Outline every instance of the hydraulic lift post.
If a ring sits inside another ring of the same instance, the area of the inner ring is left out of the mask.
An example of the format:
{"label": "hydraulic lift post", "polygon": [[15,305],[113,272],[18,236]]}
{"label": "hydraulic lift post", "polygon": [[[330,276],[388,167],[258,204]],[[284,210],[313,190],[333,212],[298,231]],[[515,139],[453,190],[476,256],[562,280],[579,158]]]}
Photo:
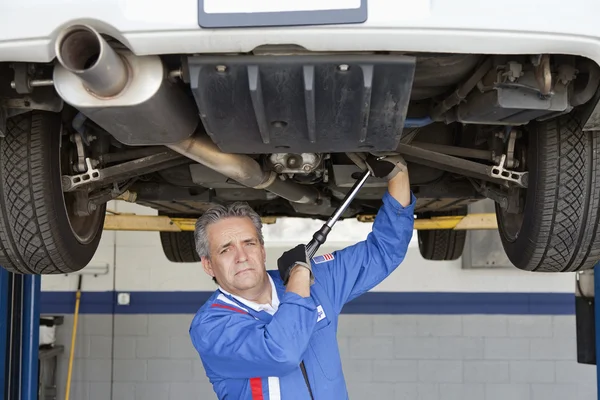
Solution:
{"label": "hydraulic lift post", "polygon": [[8,309],[8,288],[9,272],[2,268],[0,268],[0,398],[7,398],[6,389],[6,367],[7,361],[8,331],[10,324]]}
{"label": "hydraulic lift post", "polygon": [[23,324],[21,342],[22,347],[21,396],[21,400],[38,400],[38,394],[39,337],[40,306],[41,275],[25,275],[23,281]]}
{"label": "hydraulic lift post", "polygon": [[592,270],[578,272],[576,276],[575,307],[575,316],[577,347],[577,362],[581,364],[593,365],[596,369],[596,376],[597,398],[600,400],[600,303],[596,305],[596,294],[600,294],[600,262],[598,262]]}
{"label": "hydraulic lift post", "polygon": [[13,274],[0,267],[0,393],[4,399],[19,400],[38,400],[38,394],[39,325],[40,313],[40,297],[41,275],[27,275]]}
{"label": "hydraulic lift post", "polygon": [[600,360],[600,308],[598,304],[596,304],[596,293],[600,293],[600,261],[594,268],[594,326],[596,341],[595,339],[596,345],[596,397],[600,399],[600,368],[598,368],[598,360]]}

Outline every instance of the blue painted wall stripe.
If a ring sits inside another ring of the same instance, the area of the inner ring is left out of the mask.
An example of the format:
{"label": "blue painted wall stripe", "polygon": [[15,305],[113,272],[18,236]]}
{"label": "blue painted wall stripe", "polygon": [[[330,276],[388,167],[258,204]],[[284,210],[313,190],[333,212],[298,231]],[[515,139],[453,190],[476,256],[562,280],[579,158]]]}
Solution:
{"label": "blue painted wall stripe", "polygon": [[[397,292],[369,292],[347,304],[342,311],[343,314],[496,314],[519,315],[573,315],[575,310],[574,294],[568,293],[489,293]],[[117,292],[83,292],[79,312],[87,314],[194,314],[213,292],[130,292],[130,304],[125,306],[117,305]],[[42,292],[41,301],[41,313],[46,314],[70,314],[74,312],[75,292]]]}

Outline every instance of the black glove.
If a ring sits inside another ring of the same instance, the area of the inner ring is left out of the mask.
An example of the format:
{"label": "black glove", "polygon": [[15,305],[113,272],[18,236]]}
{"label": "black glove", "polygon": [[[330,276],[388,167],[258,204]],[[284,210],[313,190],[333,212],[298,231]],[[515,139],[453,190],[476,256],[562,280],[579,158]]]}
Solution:
{"label": "black glove", "polygon": [[372,175],[378,178],[385,178],[389,180],[396,176],[399,172],[406,171],[407,168],[405,160],[399,155],[379,157],[369,154],[366,157],[365,162]]}
{"label": "black glove", "polygon": [[297,265],[300,265],[307,268],[311,273],[311,283],[313,281],[311,264],[308,258],[306,251],[306,247],[304,244],[300,244],[292,249],[285,252],[282,255],[278,260],[277,264],[281,279],[286,285],[289,279],[291,270]]}

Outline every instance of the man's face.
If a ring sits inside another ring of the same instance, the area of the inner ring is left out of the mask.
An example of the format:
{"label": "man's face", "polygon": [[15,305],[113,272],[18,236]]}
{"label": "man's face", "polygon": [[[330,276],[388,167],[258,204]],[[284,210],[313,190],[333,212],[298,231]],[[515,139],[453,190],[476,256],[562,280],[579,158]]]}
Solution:
{"label": "man's face", "polygon": [[259,238],[255,227],[249,218],[232,217],[223,219],[208,226],[207,231],[209,243],[210,259],[202,258],[203,266],[207,274],[216,278],[220,286],[230,293],[235,294],[262,285],[267,278],[265,265],[266,255],[264,246],[260,244]]}

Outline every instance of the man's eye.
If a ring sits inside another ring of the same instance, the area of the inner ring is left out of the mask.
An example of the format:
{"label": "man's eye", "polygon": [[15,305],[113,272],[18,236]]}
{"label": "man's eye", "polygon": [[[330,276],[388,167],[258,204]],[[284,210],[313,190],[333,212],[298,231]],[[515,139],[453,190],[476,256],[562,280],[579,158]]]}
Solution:
{"label": "man's eye", "polygon": [[229,248],[226,248],[224,249],[219,253],[222,254],[226,252],[229,251]]}

